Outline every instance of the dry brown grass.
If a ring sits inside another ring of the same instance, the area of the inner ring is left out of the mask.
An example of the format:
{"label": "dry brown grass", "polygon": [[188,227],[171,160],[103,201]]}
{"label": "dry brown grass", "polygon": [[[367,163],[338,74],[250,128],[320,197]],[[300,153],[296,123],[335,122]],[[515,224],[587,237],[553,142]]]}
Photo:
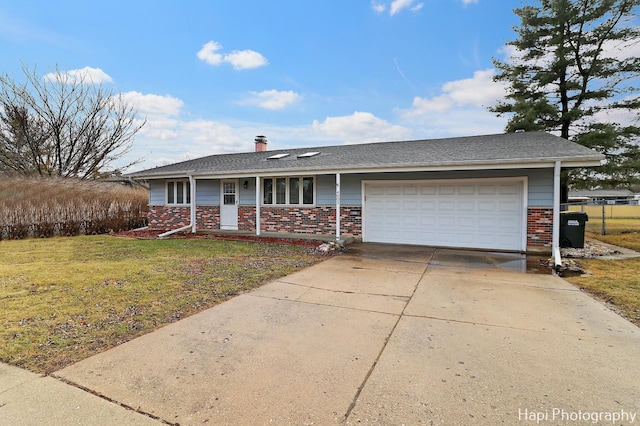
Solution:
{"label": "dry brown grass", "polygon": [[204,239],[141,240],[130,238],[107,236],[79,236],[9,241],[0,241],[0,361],[42,373],[49,373],[162,326],[217,304],[237,294],[322,260],[322,256],[314,255],[309,248]]}
{"label": "dry brown grass", "polygon": [[17,239],[29,237],[47,237],[59,235],[97,234],[113,231],[118,231],[143,226],[146,220],[145,215],[149,198],[146,189],[138,187],[129,187],[116,183],[58,178],[5,178],[0,180],[0,239]]}
{"label": "dry brown grass", "polygon": [[[640,257],[620,260],[585,259],[578,262],[592,274],[577,277],[565,278],[570,282],[600,299],[612,305],[625,317],[640,327]],[[640,251],[640,233],[628,233],[608,235],[604,236],[588,233],[590,237],[618,246]]]}

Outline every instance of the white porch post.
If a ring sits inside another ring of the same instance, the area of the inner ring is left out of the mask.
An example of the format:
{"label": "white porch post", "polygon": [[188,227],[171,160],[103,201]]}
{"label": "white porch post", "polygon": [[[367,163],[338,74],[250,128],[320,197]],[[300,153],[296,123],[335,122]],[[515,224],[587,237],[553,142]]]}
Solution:
{"label": "white porch post", "polygon": [[556,161],[554,167],[554,188],[553,195],[554,199],[553,206],[553,220],[552,243],[552,251],[554,258],[554,263],[561,266],[562,262],[560,252],[560,206],[560,185],[561,163],[560,161]]}
{"label": "white porch post", "polygon": [[190,210],[191,232],[194,233],[196,232],[196,211],[197,207],[196,192],[196,179],[191,175],[189,175],[190,185],[190,197],[191,203]]}
{"label": "white porch post", "polygon": [[260,188],[260,177],[256,175],[256,197],[255,201],[256,209],[256,236],[260,236],[261,231],[260,226],[261,219],[260,214],[260,197],[261,193]]}
{"label": "white porch post", "polygon": [[341,177],[340,173],[336,173],[336,240],[339,241],[340,239],[341,218],[341,214],[340,185]]}

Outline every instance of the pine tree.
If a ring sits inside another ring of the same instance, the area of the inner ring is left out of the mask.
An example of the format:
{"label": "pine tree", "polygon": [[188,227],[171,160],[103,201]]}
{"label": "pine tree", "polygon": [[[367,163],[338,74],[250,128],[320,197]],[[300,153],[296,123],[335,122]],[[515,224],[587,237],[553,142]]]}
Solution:
{"label": "pine tree", "polygon": [[640,76],[640,58],[628,53],[640,43],[640,31],[637,18],[640,0],[539,0],[537,6],[529,5],[513,10],[522,20],[516,31],[519,37],[507,44],[512,50],[511,57],[505,61],[493,60],[498,71],[495,81],[506,83],[508,90],[507,99],[489,109],[497,114],[509,116],[506,132],[518,129],[549,131],[605,154],[607,159],[601,168],[572,171],[569,178],[570,186],[578,188],[613,187],[628,187],[640,181],[640,153],[637,145],[640,132],[638,125],[640,106],[637,84]]}

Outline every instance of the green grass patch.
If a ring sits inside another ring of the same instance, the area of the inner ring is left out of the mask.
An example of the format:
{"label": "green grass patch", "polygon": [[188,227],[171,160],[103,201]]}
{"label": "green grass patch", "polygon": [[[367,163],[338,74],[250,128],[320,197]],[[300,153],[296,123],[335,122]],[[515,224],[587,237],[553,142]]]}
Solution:
{"label": "green grass patch", "polygon": [[0,361],[46,374],[219,303],[262,284],[318,262],[322,258],[301,247],[196,239],[142,240],[105,236],[78,236],[0,242]]}
{"label": "green grass patch", "polygon": [[[612,305],[625,317],[640,327],[640,257],[620,260],[584,259],[579,261],[583,268],[591,272],[593,274],[578,277],[564,278],[568,281]],[[640,233],[625,233],[601,236],[593,234],[587,236],[618,246],[640,251]]]}

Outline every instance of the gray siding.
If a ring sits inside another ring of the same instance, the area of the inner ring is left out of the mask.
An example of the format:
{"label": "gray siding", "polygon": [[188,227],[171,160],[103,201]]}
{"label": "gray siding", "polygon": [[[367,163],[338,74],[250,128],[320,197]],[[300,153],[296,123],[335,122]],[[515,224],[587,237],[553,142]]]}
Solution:
{"label": "gray siding", "polygon": [[320,175],[316,177],[316,205],[335,205],[336,198],[335,175]]}
{"label": "gray siding", "polygon": [[[528,205],[532,207],[548,207],[553,205],[553,169],[510,169],[506,170],[489,170],[430,172],[355,174],[341,174],[341,205],[360,206],[362,201],[361,188],[361,180],[413,180],[444,179],[457,179],[528,176]],[[210,180],[198,180],[196,187],[196,197],[198,205],[220,205],[220,180],[216,179]],[[316,180],[316,205],[335,205],[335,175],[317,175]],[[255,177],[238,179],[239,201],[241,205],[255,205]],[[149,195],[151,205],[165,205],[165,180],[151,180]],[[246,180],[247,188],[243,188]]]}
{"label": "gray siding", "polygon": [[[255,184],[256,186],[256,180],[254,176],[250,178],[239,179],[239,203],[243,205],[255,205],[256,191]],[[245,181],[247,184],[247,189],[244,188]]]}
{"label": "gray siding", "polygon": [[[362,203],[361,186],[362,180],[418,180],[441,179],[459,179],[528,176],[528,205],[534,207],[547,207],[553,205],[553,169],[519,169],[517,170],[490,170],[468,171],[436,172],[384,173],[364,174],[341,174],[341,205],[358,206]],[[317,204],[322,205],[335,204],[335,175],[326,175],[317,177],[322,184],[318,185]]]}
{"label": "gray siding", "polygon": [[198,205],[219,205],[220,197],[220,185],[219,180],[215,180],[196,180],[196,200]]}
{"label": "gray siding", "polygon": [[150,180],[149,183],[149,205],[166,205],[166,191],[165,180]]}
{"label": "gray siding", "polygon": [[530,207],[548,207],[553,206],[553,169],[536,169],[534,170],[529,170],[529,177],[528,188],[529,186],[528,203]]}

